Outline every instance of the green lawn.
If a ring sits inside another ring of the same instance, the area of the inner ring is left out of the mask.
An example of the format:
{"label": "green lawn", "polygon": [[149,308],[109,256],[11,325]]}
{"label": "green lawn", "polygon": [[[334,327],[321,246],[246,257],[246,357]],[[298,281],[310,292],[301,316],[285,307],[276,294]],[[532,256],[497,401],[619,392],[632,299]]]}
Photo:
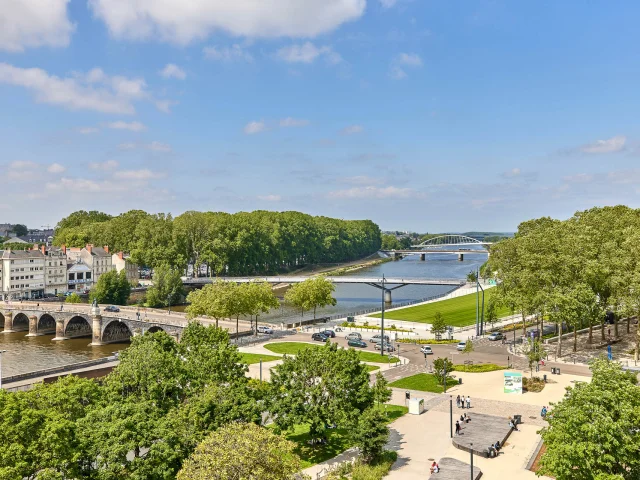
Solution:
{"label": "green lawn", "polygon": [[[432,323],[436,311],[441,312],[448,326],[465,326],[475,324],[476,306],[476,294],[474,293],[449,299],[426,304],[408,307],[384,313],[386,322],[395,320],[402,321],[410,321],[422,323]],[[500,307],[496,309],[499,318],[510,315],[510,311],[508,308]],[[485,308],[489,299],[495,292],[493,287],[485,292]],[[380,318],[381,314],[375,314],[370,317]]]}
{"label": "green lawn", "polygon": [[254,364],[259,363],[261,359],[263,362],[267,362],[280,359],[281,357],[271,355],[267,355],[248,353],[240,353],[243,361],[248,364]]}
{"label": "green lawn", "polygon": [[[443,393],[443,386],[437,382],[436,378],[433,374],[420,373],[415,375],[414,375],[397,380],[389,384],[390,387],[437,393]],[[447,386],[450,387],[458,384],[458,381],[450,378],[447,382]]]}
{"label": "green lawn", "polygon": [[366,365],[366,369],[370,372],[377,370],[379,370],[380,367],[379,366],[371,365]]}
{"label": "green lawn", "polygon": [[[335,429],[327,430],[327,445],[310,445],[307,443],[310,439],[309,434],[309,425],[297,425],[292,432],[286,434],[286,438],[297,444],[295,452],[302,460],[301,464],[302,468],[306,468],[334,457],[346,450],[352,446],[352,442],[350,437],[351,429]],[[393,421],[407,413],[408,409],[404,406],[386,405],[386,412],[389,424]],[[383,409],[385,407],[375,407]]]}
{"label": "green lawn", "polygon": [[481,373],[507,369],[507,367],[494,364],[476,364],[472,365],[456,364],[454,366],[454,370],[459,372],[474,373]]}
{"label": "green lawn", "polygon": [[[298,351],[304,348],[318,348],[322,346],[321,344],[315,345],[298,342],[278,342],[274,343],[268,343],[263,346],[274,353],[296,355]],[[361,360],[365,362],[380,363],[389,363],[388,355],[382,356],[378,353],[369,352],[357,350],[357,352]],[[395,362],[395,358],[391,358],[391,362]]]}

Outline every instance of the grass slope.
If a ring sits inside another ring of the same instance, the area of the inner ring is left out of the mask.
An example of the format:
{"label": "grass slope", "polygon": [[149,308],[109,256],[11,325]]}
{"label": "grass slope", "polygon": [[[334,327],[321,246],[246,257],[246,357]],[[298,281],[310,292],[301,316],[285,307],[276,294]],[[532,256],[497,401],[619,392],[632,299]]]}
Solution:
{"label": "grass slope", "polygon": [[[438,393],[443,393],[443,386],[439,384],[435,376],[431,374],[421,373],[414,375],[397,380],[389,384],[390,387],[429,392]],[[448,387],[453,386],[458,384],[458,380],[450,379],[446,382]]]}
{"label": "grass slope", "polygon": [[[282,354],[296,355],[298,351],[304,348],[317,348],[321,347],[321,344],[316,345],[299,342],[278,342],[274,343],[268,343],[264,345],[265,348],[275,353]],[[361,360],[365,362],[380,363],[389,363],[388,355],[386,353],[383,357],[378,353],[357,350],[357,352]],[[395,357],[390,360],[395,362]]]}
{"label": "grass slope", "polygon": [[261,359],[263,362],[267,362],[275,360],[279,360],[281,357],[271,355],[267,355],[248,353],[240,353],[243,361],[249,365],[259,363]]}
{"label": "grass slope", "polygon": [[[448,325],[453,326],[465,326],[475,324],[476,306],[476,293],[466,295],[445,300],[409,307],[387,312],[385,314],[385,320],[388,321],[396,320],[401,321],[409,321],[423,323],[432,323],[436,311],[440,311]],[[503,307],[497,309],[497,314],[498,318],[510,315],[509,309]],[[485,292],[485,308],[489,299],[495,293],[493,287]],[[381,314],[375,314],[370,317],[380,318]]]}

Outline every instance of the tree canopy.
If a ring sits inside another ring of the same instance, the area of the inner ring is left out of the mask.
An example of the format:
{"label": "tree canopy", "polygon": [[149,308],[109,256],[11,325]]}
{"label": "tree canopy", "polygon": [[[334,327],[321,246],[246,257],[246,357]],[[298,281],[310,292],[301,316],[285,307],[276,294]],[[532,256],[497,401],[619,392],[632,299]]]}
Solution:
{"label": "tree canopy", "polygon": [[126,305],[128,299],[131,293],[131,285],[126,276],[126,272],[124,269],[119,273],[114,270],[105,273],[100,276],[96,285],[90,292],[90,300],[95,300],[101,304],[107,304]]}
{"label": "tree canopy", "polygon": [[337,301],[332,295],[335,290],[334,284],[322,277],[314,277],[293,285],[289,288],[285,294],[285,302],[300,309],[303,312],[313,309],[315,319],[317,307],[324,307],[328,305],[336,305]]}
{"label": "tree canopy", "polygon": [[169,306],[179,304],[185,295],[185,291],[181,277],[180,271],[167,265],[163,264],[155,268],[153,274],[153,285],[147,291],[146,298],[146,302],[149,307],[154,307]]}

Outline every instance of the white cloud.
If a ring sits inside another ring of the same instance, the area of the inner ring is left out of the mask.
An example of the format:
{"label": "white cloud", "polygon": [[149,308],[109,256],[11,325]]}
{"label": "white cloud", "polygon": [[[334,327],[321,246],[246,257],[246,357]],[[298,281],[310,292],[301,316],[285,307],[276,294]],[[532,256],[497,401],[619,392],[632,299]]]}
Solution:
{"label": "white cloud", "polygon": [[400,53],[396,60],[398,64],[413,67],[421,67],[423,64],[421,57],[417,54],[413,53]]}
{"label": "white cloud", "polygon": [[356,185],[378,185],[384,183],[382,179],[370,177],[365,175],[361,175],[357,176],[349,177],[342,178],[338,180],[340,183],[344,183]]}
{"label": "white cloud", "polygon": [[253,61],[253,57],[250,53],[245,51],[240,45],[235,44],[230,47],[226,46],[221,47],[215,46],[204,47],[203,52],[205,58],[212,60],[224,61],[228,62],[233,61],[244,61],[249,63]]}
{"label": "white cloud", "polygon": [[49,182],[44,185],[47,192],[65,192],[65,194],[80,192],[84,195],[91,193],[99,194],[121,192],[130,190],[131,186],[123,182],[114,182],[110,180],[97,180],[78,178],[72,178],[64,177],[59,180],[54,182]]}
{"label": "white cloud", "polygon": [[161,174],[163,173],[154,172],[148,169],[142,169],[138,170],[128,170],[118,171],[114,173],[114,178],[126,180],[148,180],[156,178],[160,178],[165,175]]}
{"label": "white cloud", "polygon": [[318,57],[323,56],[327,62],[332,65],[338,64],[342,61],[342,57],[338,53],[333,51],[331,47],[327,46],[317,47],[311,42],[306,42],[303,44],[295,44],[281,48],[276,52],[276,56],[283,61],[290,63],[313,63]]}
{"label": "white cloud", "polygon": [[173,78],[177,79],[182,80],[186,79],[186,73],[181,68],[174,64],[168,63],[164,68],[164,69],[160,71],[160,75],[166,78]]}
{"label": "white cloud", "polygon": [[363,15],[366,7],[366,0],[192,0],[134,0],[89,0],[89,6],[95,16],[105,22],[112,36],[137,40],[158,38],[164,41],[182,44],[207,37],[212,32],[221,30],[235,36],[254,37],[311,37],[334,30],[343,23],[357,19]]}
{"label": "white cloud", "polygon": [[401,68],[397,66],[392,66],[389,75],[392,78],[396,80],[400,80],[405,78],[407,77],[407,73]]}
{"label": "white cloud", "polygon": [[594,179],[594,175],[590,174],[580,173],[581,174],[577,174],[563,177],[563,180],[568,183],[589,183],[593,181]]}
{"label": "white cloud", "polygon": [[68,18],[67,5],[70,0],[7,0],[0,5],[0,50],[12,52],[22,52],[25,48],[46,46],[53,47],[65,47],[69,44],[71,35],[75,28]]}
{"label": "white cloud", "polygon": [[266,130],[266,126],[264,122],[265,121],[250,121],[244,128],[244,133],[248,135],[254,134],[262,132]]}
{"label": "white cloud", "polygon": [[156,141],[154,141],[149,144],[145,146],[145,148],[157,152],[165,152],[163,153],[171,152],[172,150],[171,146],[169,144],[163,143]]}
{"label": "white cloud", "polygon": [[341,132],[344,135],[351,135],[361,133],[365,130],[364,129],[361,125],[351,125],[342,129]]}
{"label": "white cloud", "polygon": [[373,198],[377,199],[396,198],[408,198],[418,196],[417,192],[410,188],[400,188],[393,186],[381,187],[370,185],[368,186],[354,187],[350,189],[334,191],[329,193],[329,198]]}
{"label": "white cloud", "polygon": [[271,202],[277,202],[281,201],[281,197],[280,195],[276,195],[270,194],[272,195],[260,196],[257,197],[259,200]]}
{"label": "white cloud", "polygon": [[121,114],[135,114],[134,100],[154,100],[146,89],[146,84],[143,78],[129,78],[121,76],[108,76],[100,68],[95,68],[85,74],[78,71],[71,76],[62,78],[50,74],[40,68],[21,68],[0,62],[0,83],[18,86],[31,90],[34,94],[36,102],[60,106],[72,110],[91,110],[104,113]]}
{"label": "white cloud", "polygon": [[303,119],[296,119],[291,117],[287,117],[287,118],[280,120],[279,125],[280,123],[280,127],[301,127],[309,125],[310,121]]}
{"label": "white cloud", "polygon": [[514,178],[520,176],[521,174],[522,173],[520,168],[514,168],[506,172],[504,172],[502,176],[505,178]]}
{"label": "white cloud", "polygon": [[94,170],[107,171],[108,171],[116,169],[119,165],[119,164],[120,163],[115,160],[108,160],[104,162],[91,162],[88,167]]}
{"label": "white cloud", "polygon": [[382,8],[389,8],[394,7],[398,0],[379,0],[381,5],[384,7]]}
{"label": "white cloud", "polygon": [[626,142],[626,136],[619,135],[606,140],[598,140],[592,144],[586,145],[580,148],[580,151],[591,154],[595,154],[612,153],[621,151],[624,149]]}
{"label": "white cloud", "polygon": [[95,127],[81,127],[77,129],[78,132],[83,135],[87,135],[99,132],[99,129]]}
{"label": "white cloud", "polygon": [[65,167],[57,163],[52,163],[47,169],[48,172],[51,173],[61,173],[65,171],[66,169]]}
{"label": "white cloud", "polygon": [[111,122],[106,124],[107,127],[111,129],[128,130],[134,132],[138,132],[146,130],[146,126],[139,122],[135,121],[131,122],[120,121]]}
{"label": "white cloud", "polygon": [[9,164],[9,168],[11,169],[18,170],[22,170],[31,169],[36,167],[36,163],[31,161],[24,161],[20,160],[18,161],[14,161]]}

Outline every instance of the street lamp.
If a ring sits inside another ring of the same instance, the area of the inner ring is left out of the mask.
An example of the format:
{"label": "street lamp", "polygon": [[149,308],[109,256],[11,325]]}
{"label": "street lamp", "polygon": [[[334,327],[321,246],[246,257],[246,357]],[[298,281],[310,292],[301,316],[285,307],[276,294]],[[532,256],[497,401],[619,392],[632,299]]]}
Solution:
{"label": "street lamp", "polygon": [[0,389],[2,389],[2,354],[6,352],[6,350],[0,350]]}

